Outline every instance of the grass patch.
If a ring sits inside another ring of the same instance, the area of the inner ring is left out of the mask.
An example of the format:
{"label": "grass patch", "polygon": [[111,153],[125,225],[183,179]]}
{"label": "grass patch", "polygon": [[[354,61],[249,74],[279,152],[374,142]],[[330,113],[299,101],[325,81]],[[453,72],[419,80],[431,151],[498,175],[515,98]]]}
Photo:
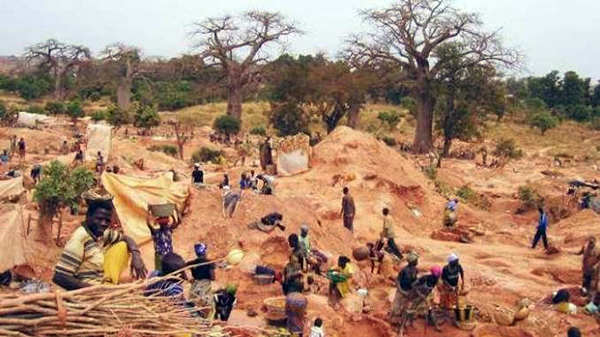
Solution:
{"label": "grass patch", "polygon": [[215,164],[222,164],[225,160],[224,155],[222,151],[206,147],[203,147],[192,153],[191,159],[192,163],[201,162],[211,162]]}
{"label": "grass patch", "polygon": [[480,194],[475,191],[467,184],[460,187],[456,193],[457,196],[467,203],[475,206],[481,209],[485,210],[489,210],[491,207],[491,202],[484,194]]}
{"label": "grass patch", "polygon": [[175,158],[178,154],[178,149],[176,146],[168,144],[163,144],[161,145],[154,145],[148,148],[149,151],[162,152]]}

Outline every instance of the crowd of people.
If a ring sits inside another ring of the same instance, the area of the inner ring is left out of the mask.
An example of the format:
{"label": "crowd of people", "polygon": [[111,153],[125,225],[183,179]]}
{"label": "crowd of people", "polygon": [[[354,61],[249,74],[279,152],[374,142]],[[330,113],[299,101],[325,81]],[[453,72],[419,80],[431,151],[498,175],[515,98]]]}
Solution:
{"label": "crowd of people", "polygon": [[[99,284],[119,284],[122,272],[130,265],[132,278],[148,279],[147,296],[163,296],[178,303],[200,318],[228,322],[237,302],[237,284],[231,284],[215,289],[217,263],[209,258],[209,246],[198,241],[194,246],[195,259],[188,261],[174,251],[173,232],[182,224],[183,216],[176,208],[169,216],[155,216],[148,208],[147,225],[154,244],[154,269],[149,273],[136,243],[112,224],[114,207],[110,201],[96,199],[89,204],[84,222],[72,233],[55,267],[53,282],[68,291]],[[368,244],[371,273],[376,273],[376,266],[386,258],[393,259],[397,266],[405,263],[395,277],[396,289],[389,316],[390,323],[401,328],[412,326],[414,320],[421,317],[439,330],[439,310],[456,322],[453,314],[458,305],[459,298],[465,294],[465,271],[457,253],[448,254],[446,266],[430,265],[427,273],[420,272],[418,253],[402,249],[396,231],[397,227],[390,208],[384,206],[381,210],[381,230],[375,243]],[[341,301],[354,292],[359,293],[363,291],[354,280],[358,267],[349,256],[341,255],[332,261],[333,266],[327,268],[329,260],[311,239],[311,225],[303,224],[298,232],[287,235],[289,255],[285,265],[281,271],[258,265],[254,268],[254,274],[272,276],[273,282],[281,282],[281,293],[285,298],[285,313],[288,332],[294,336],[325,337],[324,320],[318,317],[307,327],[308,293],[319,293],[324,290],[332,307],[338,309],[342,307]],[[224,217],[232,217],[245,192],[267,195],[275,195],[276,180],[273,175],[251,171],[241,173],[238,189],[228,174],[224,174],[218,185],[222,192],[222,209]],[[596,239],[591,237],[579,253],[583,255],[583,276],[582,289],[596,306],[588,309],[598,311],[600,296],[597,291],[600,280],[600,251],[596,246]],[[354,235],[357,206],[349,188],[343,187],[340,213],[341,225]],[[274,210],[248,225],[248,229],[255,229],[271,234],[276,228],[285,233],[290,227],[284,223],[284,215]],[[541,240],[547,250],[548,214],[540,207],[538,224],[532,244],[534,249]],[[456,226],[459,200],[452,197],[444,207],[443,224],[448,227]],[[206,174],[202,163],[196,163],[191,174],[191,185],[199,189],[205,188]],[[109,168],[102,153],[97,152],[95,169],[99,175],[106,171],[116,172],[114,168]],[[83,151],[78,149],[75,159],[77,164],[84,161]],[[577,328],[571,328],[567,336],[582,336]],[[26,150],[25,142],[22,138],[15,147],[21,155],[20,144],[23,140],[23,158]],[[31,174],[36,182],[41,178],[41,165],[38,172]],[[439,302],[435,303],[434,296],[436,289],[439,296]],[[63,143],[64,152],[69,149]],[[183,285],[189,281],[189,288]],[[326,287],[319,286],[325,281]]]}

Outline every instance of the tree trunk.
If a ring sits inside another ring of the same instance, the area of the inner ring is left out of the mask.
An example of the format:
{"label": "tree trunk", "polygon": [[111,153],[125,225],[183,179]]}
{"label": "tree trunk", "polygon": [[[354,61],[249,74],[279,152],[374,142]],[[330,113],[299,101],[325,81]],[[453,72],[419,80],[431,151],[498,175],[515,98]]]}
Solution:
{"label": "tree trunk", "polygon": [[241,120],[242,110],[242,103],[243,99],[241,83],[237,82],[229,84],[228,91],[228,97],[227,114]]}
{"label": "tree trunk", "polygon": [[61,74],[59,73],[55,73],[55,77],[54,82],[55,80],[54,87],[55,85],[54,92],[54,96],[55,100],[60,101],[62,101],[62,97]]}
{"label": "tree trunk", "polygon": [[433,121],[433,110],[435,103],[435,99],[431,91],[433,91],[424,75],[420,75],[416,82],[417,100],[417,124],[415,136],[412,148],[413,152],[420,154],[428,153],[433,147],[433,139],[432,135]]}
{"label": "tree trunk", "polygon": [[118,83],[117,94],[117,102],[119,107],[123,110],[128,110],[131,104],[131,91],[132,83],[128,79],[124,78]]}
{"label": "tree trunk", "polygon": [[444,141],[443,148],[442,157],[447,158],[449,155],[450,150],[452,142],[452,138],[448,137],[444,137]]}
{"label": "tree trunk", "polygon": [[361,108],[361,104],[351,104],[348,113],[348,126],[354,129],[357,127],[359,119],[359,113]]}
{"label": "tree trunk", "polygon": [[49,214],[46,212],[40,211],[37,226],[35,230],[35,234],[34,236],[35,240],[40,242],[47,243],[52,243],[52,220],[55,214]]}

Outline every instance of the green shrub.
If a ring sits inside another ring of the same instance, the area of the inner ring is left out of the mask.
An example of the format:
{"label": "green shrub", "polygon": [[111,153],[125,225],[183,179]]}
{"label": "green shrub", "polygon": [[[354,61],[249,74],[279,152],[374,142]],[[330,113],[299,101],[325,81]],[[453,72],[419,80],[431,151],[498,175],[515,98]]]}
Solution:
{"label": "green shrub", "polygon": [[178,149],[176,146],[168,144],[165,144],[161,145],[155,145],[151,146],[148,150],[158,152],[162,152],[168,155],[175,157],[178,155]]}
{"label": "green shrub", "polygon": [[106,111],[100,110],[96,110],[91,116],[91,120],[96,122],[100,121],[105,120],[107,119],[107,115]]}
{"label": "green shrub", "polygon": [[160,118],[155,107],[149,106],[137,105],[133,105],[132,109],[134,112],[134,126],[146,129],[149,129],[160,125]]}
{"label": "green shrub", "polygon": [[265,127],[261,126],[259,126],[251,129],[250,132],[251,135],[255,135],[266,136],[266,131]]}
{"label": "green shrub", "polygon": [[536,114],[531,118],[530,123],[530,127],[538,128],[541,132],[543,136],[547,130],[557,127],[559,123],[558,119],[557,119],[548,112],[541,112]]}
{"label": "green shrub", "polygon": [[395,129],[401,120],[402,115],[400,113],[393,111],[383,111],[385,112],[380,112],[377,117],[382,123],[387,124],[390,129]]}
{"label": "green shrub", "polygon": [[471,204],[477,207],[485,210],[489,210],[491,206],[491,203],[488,198],[483,195],[479,194],[475,191],[467,184],[459,188],[456,195],[467,203]]}
{"label": "green shrub", "polygon": [[430,165],[430,166],[425,167],[422,169],[425,176],[431,180],[436,180],[437,176],[437,169],[434,165]]}
{"label": "green shrub", "polygon": [[0,120],[4,119],[8,111],[8,109],[4,102],[0,100]]}
{"label": "green shrub", "polygon": [[101,98],[101,94],[97,91],[93,92],[89,95],[89,97],[90,101],[95,102],[99,101]]}
{"label": "green shrub", "polygon": [[81,101],[77,100],[73,100],[67,104],[67,113],[71,118],[76,119],[84,116],[84,112],[82,106]]}
{"label": "green shrub", "polygon": [[213,126],[214,129],[219,133],[226,136],[229,139],[231,135],[237,134],[241,128],[241,121],[233,116],[227,115],[221,115],[215,119]]}
{"label": "green shrub", "polygon": [[115,104],[108,106],[106,113],[106,120],[113,126],[117,128],[121,127],[123,125],[130,124],[133,118],[130,112],[122,109]]}
{"label": "green shrub", "polygon": [[536,208],[542,204],[543,199],[537,191],[533,188],[529,186],[521,186],[518,190],[518,197],[521,202],[526,209]]}
{"label": "green shrub", "polygon": [[449,185],[442,181],[435,179],[434,184],[436,192],[443,196],[443,197],[448,198],[452,196],[453,194],[453,190]]}
{"label": "green shrub", "polygon": [[409,111],[410,114],[414,117],[416,117],[417,111],[417,104],[415,100],[411,97],[410,96],[406,96],[402,98],[401,102],[401,106]]}
{"label": "green shrub", "polygon": [[54,115],[61,114],[65,114],[67,110],[66,104],[62,102],[56,101],[51,101],[47,103],[46,102],[45,110],[50,114]]}
{"label": "green shrub", "polygon": [[28,109],[28,112],[34,114],[46,115],[47,113],[45,109],[41,106],[37,105],[30,105]]}
{"label": "green shrub", "polygon": [[396,139],[392,137],[383,137],[382,140],[385,144],[392,147],[397,145]]}
{"label": "green shrub", "polygon": [[271,109],[269,115],[269,119],[274,129],[276,129],[279,136],[295,135],[299,133],[303,133],[310,134],[310,116],[306,113],[294,102],[285,102],[283,103],[271,103]]}
{"label": "green shrub", "polygon": [[212,149],[207,147],[202,147],[194,152],[191,157],[192,163],[201,162],[212,162],[217,164],[221,162],[223,157],[223,152],[219,150]]}
{"label": "green shrub", "polygon": [[514,139],[500,139],[497,144],[495,150],[493,154],[500,157],[507,157],[511,159],[520,159],[523,155],[523,150],[519,149]]}

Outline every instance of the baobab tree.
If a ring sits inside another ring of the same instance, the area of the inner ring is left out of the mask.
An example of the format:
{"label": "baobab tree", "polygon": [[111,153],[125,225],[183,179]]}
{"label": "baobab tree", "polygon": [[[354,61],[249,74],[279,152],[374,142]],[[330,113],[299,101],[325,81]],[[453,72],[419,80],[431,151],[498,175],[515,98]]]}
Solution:
{"label": "baobab tree", "polygon": [[349,46],[345,53],[347,58],[368,63],[383,62],[392,62],[405,71],[412,84],[413,93],[417,103],[417,126],[412,150],[417,153],[425,153],[431,150],[433,146],[432,130],[433,126],[433,112],[435,105],[435,86],[439,78],[440,69],[444,66],[444,60],[440,60],[436,55],[436,50],[445,44],[450,43],[457,45],[461,52],[460,57],[465,60],[464,66],[483,64],[513,66],[519,63],[520,57],[518,52],[503,47],[497,32],[486,32],[477,14],[464,12],[452,6],[453,0],[401,0],[388,8],[382,9],[366,10],[361,13],[365,22],[369,23],[374,29],[372,33],[351,36],[347,40]]}
{"label": "baobab tree", "polygon": [[257,79],[260,73],[260,65],[268,61],[269,57],[267,51],[268,45],[277,44],[282,45],[284,37],[300,33],[293,23],[280,14],[263,11],[249,11],[238,17],[228,16],[216,18],[211,18],[195,24],[196,28],[191,33],[192,39],[198,39],[196,45],[201,51],[200,57],[209,65],[219,66],[222,75],[227,81],[228,97],[227,114],[239,119],[241,119],[243,95],[243,88]]}
{"label": "baobab tree", "polygon": [[54,95],[55,99],[60,100],[64,99],[65,89],[65,77],[83,63],[90,60],[91,56],[90,50],[87,47],[79,45],[71,45],[60,42],[54,39],[50,39],[44,42],[27,47],[24,56],[28,63],[32,64],[49,73],[54,78],[55,84]]}
{"label": "baobab tree", "polygon": [[119,108],[125,110],[129,109],[131,102],[131,92],[133,81],[140,71],[141,57],[141,51],[139,48],[125,45],[121,43],[116,43],[108,46],[106,48],[103,52],[103,58],[111,70],[115,72],[114,76],[117,76],[117,101]]}

